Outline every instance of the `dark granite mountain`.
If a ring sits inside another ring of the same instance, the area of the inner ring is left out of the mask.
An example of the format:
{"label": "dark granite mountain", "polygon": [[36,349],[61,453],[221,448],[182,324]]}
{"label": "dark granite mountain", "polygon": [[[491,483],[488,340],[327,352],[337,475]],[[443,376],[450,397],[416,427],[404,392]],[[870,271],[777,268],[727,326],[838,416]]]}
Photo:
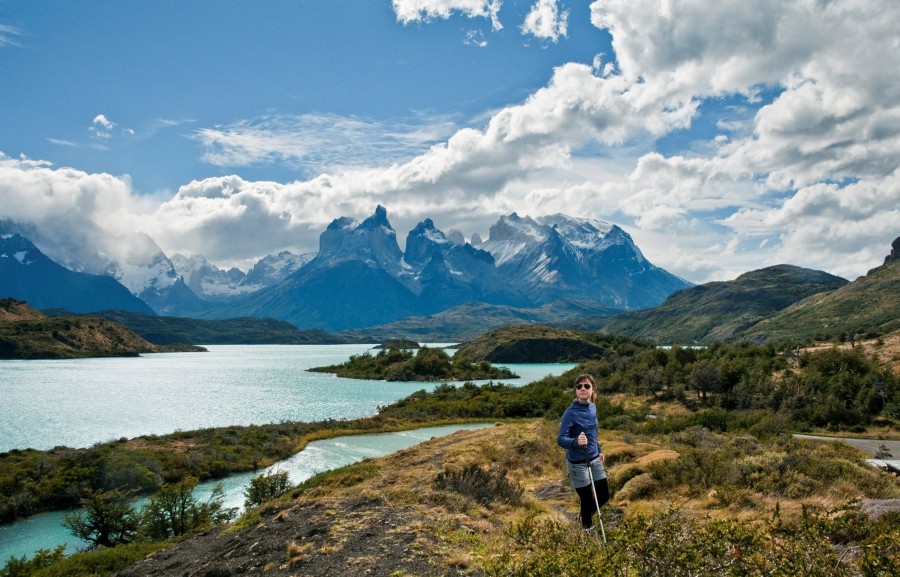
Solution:
{"label": "dark granite mountain", "polygon": [[215,310],[207,316],[211,318],[226,318],[240,316],[270,317],[285,320],[301,328],[321,328],[329,331],[386,323],[422,310],[401,263],[402,259],[395,232],[388,222],[385,209],[379,206],[374,215],[359,224],[352,218],[344,217],[334,220],[320,236],[320,249],[315,258],[280,284],[258,292],[230,305]]}
{"label": "dark granite mountain", "polygon": [[404,259],[413,284],[413,290],[418,292],[425,314],[433,314],[456,306],[475,302],[526,308],[532,304],[529,299],[511,287],[496,269],[493,256],[486,251],[478,249],[467,243],[456,243],[445,236],[443,232],[435,228],[431,219],[426,219],[417,225],[407,236]]}
{"label": "dark granite mountain", "polygon": [[152,315],[153,311],[146,303],[129,292],[127,288],[109,276],[74,272],[54,262],[44,254],[29,240],[18,234],[0,236],[0,298],[13,298],[26,301],[35,309],[65,309],[74,313],[82,313],[113,309],[118,309]]}
{"label": "dark granite mountain", "polygon": [[[336,331],[387,324],[409,317],[434,315],[450,308],[477,303],[504,307],[525,308],[541,306],[564,298],[620,308],[658,305],[670,292],[690,285],[647,262],[622,229],[604,223],[556,215],[539,222],[514,215],[502,218],[492,230],[491,240],[479,247],[457,242],[461,235],[447,236],[426,218],[407,234],[405,253],[401,252],[385,209],[379,205],[374,214],[361,223],[345,216],[334,220],[320,236],[320,249],[316,257],[281,284],[261,291],[209,313],[206,317],[256,316],[280,318],[303,328],[319,328]],[[498,267],[495,255],[486,249],[497,250],[504,262]]]}
{"label": "dark granite mountain", "polygon": [[788,265],[777,265],[743,274],[733,281],[711,282],[674,293],[661,305],[652,309],[622,313],[605,324],[603,332],[650,340],[662,344],[708,344],[733,338],[742,334],[762,320],[809,296],[834,290],[847,284],[847,280],[824,272]]}

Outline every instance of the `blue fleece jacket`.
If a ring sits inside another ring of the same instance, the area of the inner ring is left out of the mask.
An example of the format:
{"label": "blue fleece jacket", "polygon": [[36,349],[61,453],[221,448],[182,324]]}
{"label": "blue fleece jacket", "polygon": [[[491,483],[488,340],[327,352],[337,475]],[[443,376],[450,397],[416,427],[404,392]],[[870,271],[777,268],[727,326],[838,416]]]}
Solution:
{"label": "blue fleece jacket", "polygon": [[[595,404],[591,402],[583,403],[576,400],[564,411],[557,440],[558,445],[566,450],[566,458],[571,462],[582,461],[587,458],[592,460],[598,456],[601,450],[597,440],[598,424]],[[577,438],[583,431],[587,438],[587,451],[577,443]]]}

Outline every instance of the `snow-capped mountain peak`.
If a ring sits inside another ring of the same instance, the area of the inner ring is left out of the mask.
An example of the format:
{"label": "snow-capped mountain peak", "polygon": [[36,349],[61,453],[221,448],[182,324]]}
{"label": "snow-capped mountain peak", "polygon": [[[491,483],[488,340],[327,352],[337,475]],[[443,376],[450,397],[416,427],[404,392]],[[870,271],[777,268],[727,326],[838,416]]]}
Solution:
{"label": "snow-capped mountain peak", "polygon": [[684,281],[649,263],[624,230],[607,222],[558,214],[533,218],[514,213],[502,217],[491,227],[489,239],[478,247],[493,254],[499,272],[517,288],[540,304],[560,298],[587,299],[622,308],[636,308],[655,305],[675,290],[689,286]]}

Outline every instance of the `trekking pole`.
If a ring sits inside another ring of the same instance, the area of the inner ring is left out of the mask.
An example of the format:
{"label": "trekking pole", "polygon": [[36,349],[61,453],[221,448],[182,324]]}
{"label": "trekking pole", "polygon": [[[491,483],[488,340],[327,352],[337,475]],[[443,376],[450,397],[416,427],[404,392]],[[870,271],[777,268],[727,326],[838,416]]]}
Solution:
{"label": "trekking pole", "polygon": [[594,482],[587,445],[584,449],[588,461],[586,465],[589,477],[591,489],[596,508],[598,519],[600,526],[604,545],[607,543],[604,526],[602,520],[599,502],[594,484]]}

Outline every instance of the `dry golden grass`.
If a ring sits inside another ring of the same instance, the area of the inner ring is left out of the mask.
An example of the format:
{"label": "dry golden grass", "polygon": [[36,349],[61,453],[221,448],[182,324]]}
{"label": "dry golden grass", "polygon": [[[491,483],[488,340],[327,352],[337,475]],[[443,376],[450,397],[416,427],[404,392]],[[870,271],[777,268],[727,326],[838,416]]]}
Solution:
{"label": "dry golden grass", "polygon": [[[556,446],[557,421],[534,420],[476,430],[460,431],[363,464],[369,473],[357,475],[357,481],[350,487],[328,482],[306,491],[299,500],[312,499],[338,508],[349,500],[376,499],[387,507],[406,507],[415,511],[415,521],[403,527],[420,535],[415,545],[422,555],[463,571],[478,567],[501,549],[508,529],[529,516],[576,523],[579,500],[565,478],[564,451]],[[745,489],[713,489],[698,497],[688,486],[665,491],[655,490],[651,465],[678,458],[680,453],[665,445],[664,437],[649,439],[613,431],[601,431],[601,440],[610,465],[608,469],[613,496],[606,510],[622,509],[625,514],[647,514],[670,505],[713,518],[728,517],[749,520],[771,518],[777,508],[784,518],[801,515],[803,507],[818,511],[830,510],[865,496],[856,486],[840,482],[804,499],[765,495]],[[433,480],[443,470],[461,470],[472,463],[490,471],[505,471],[506,477],[525,488],[525,506],[495,502],[484,505],[464,495],[436,488]],[[329,543],[335,551],[352,546],[345,538],[370,522],[369,513],[362,507],[351,516],[338,515],[329,529]]]}
{"label": "dry golden grass", "polygon": [[288,544],[287,550],[288,564],[292,565],[300,562],[304,560],[312,553],[313,547],[312,543],[297,544],[294,540]]}
{"label": "dry golden grass", "polygon": [[679,453],[670,449],[659,449],[643,456],[636,460],[637,464],[645,467],[653,463],[667,460],[678,459]]}
{"label": "dry golden grass", "polygon": [[[856,341],[854,346],[861,347],[869,356],[873,355],[883,362],[891,366],[892,370],[896,372],[900,371],[900,331],[896,331],[878,338]],[[807,351],[813,351],[827,349],[834,347],[847,350],[851,349],[851,344],[847,342],[842,344],[826,343],[819,344],[803,349]]]}

